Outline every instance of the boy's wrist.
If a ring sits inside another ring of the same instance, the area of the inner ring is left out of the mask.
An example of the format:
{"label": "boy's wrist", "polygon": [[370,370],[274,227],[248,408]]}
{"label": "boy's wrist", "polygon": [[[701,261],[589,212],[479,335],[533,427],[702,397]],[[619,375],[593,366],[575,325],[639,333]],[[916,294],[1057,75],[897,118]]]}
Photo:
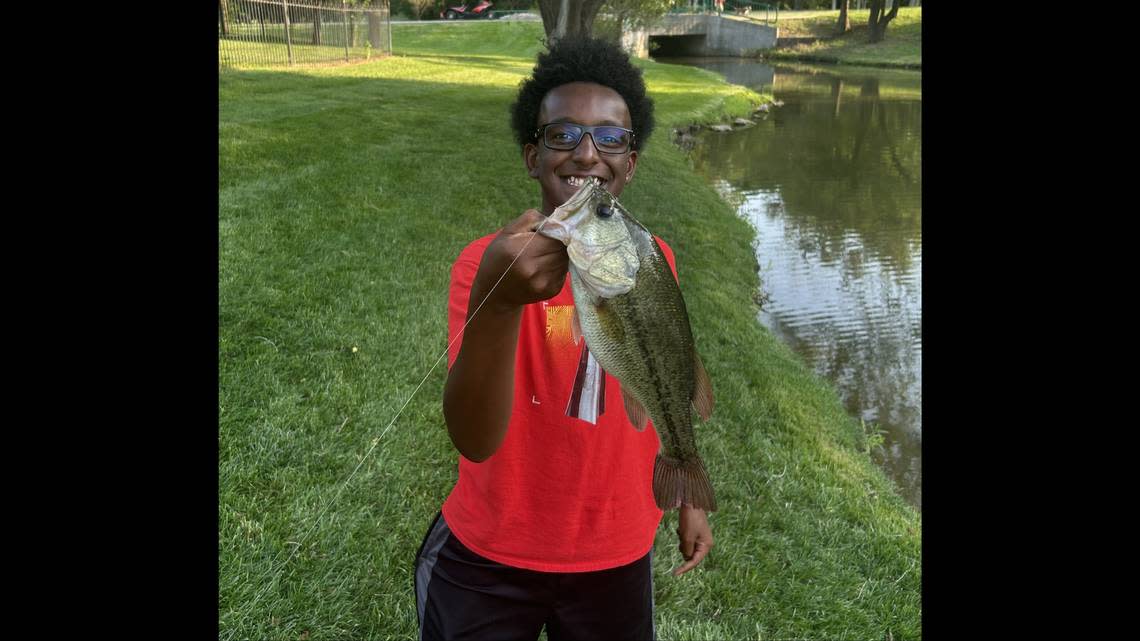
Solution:
{"label": "boy's wrist", "polygon": [[[475,306],[470,308],[470,314],[474,314],[477,308],[479,315],[488,315],[504,320],[521,313],[522,305],[508,301],[503,301],[494,295],[493,286],[485,286],[477,280],[471,290],[470,299]],[[493,294],[488,297],[488,292]]]}

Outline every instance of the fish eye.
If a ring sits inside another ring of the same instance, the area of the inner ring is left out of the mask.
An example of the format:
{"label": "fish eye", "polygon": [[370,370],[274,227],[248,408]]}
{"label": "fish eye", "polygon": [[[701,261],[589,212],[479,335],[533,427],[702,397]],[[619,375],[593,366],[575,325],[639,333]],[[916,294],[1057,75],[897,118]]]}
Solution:
{"label": "fish eye", "polygon": [[611,207],[603,203],[598,205],[596,212],[599,217],[606,218],[612,216],[613,212]]}

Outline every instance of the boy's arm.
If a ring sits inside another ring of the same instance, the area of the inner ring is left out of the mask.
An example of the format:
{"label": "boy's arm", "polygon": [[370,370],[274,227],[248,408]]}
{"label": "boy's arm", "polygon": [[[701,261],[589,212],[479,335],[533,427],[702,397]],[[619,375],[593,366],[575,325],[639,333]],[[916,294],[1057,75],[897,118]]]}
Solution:
{"label": "boy's arm", "polygon": [[[496,452],[505,437],[513,405],[516,351],[520,324],[524,305],[554,297],[563,288],[568,267],[568,258],[564,243],[532,232],[545,217],[532,208],[506,225],[485,251],[472,285],[468,304],[467,321],[459,353],[449,372],[444,392],[443,409],[450,438],[459,452],[470,461],[481,462]],[[478,308],[489,292],[491,296]]]}
{"label": "boy's arm", "polygon": [[679,576],[692,569],[701,563],[713,545],[713,538],[705,510],[686,505],[682,505],[679,509],[679,523],[677,532],[679,540],[679,547],[685,562],[671,572],[675,576]]}

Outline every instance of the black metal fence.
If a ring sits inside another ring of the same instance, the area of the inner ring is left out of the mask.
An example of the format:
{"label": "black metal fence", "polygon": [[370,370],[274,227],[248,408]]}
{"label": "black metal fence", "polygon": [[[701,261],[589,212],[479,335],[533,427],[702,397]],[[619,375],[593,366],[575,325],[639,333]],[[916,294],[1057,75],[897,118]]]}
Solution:
{"label": "black metal fence", "polygon": [[370,3],[353,5],[338,0],[219,0],[219,67],[301,64],[358,60],[391,53],[391,31],[389,0],[374,0]]}

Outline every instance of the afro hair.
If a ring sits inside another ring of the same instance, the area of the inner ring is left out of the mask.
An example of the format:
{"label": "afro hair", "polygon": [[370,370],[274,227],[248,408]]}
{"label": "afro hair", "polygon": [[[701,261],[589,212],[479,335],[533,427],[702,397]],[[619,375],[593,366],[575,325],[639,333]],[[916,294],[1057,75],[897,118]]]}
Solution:
{"label": "afro hair", "polygon": [[541,104],[548,92],[562,85],[574,82],[592,82],[611,88],[623,98],[629,110],[634,137],[633,149],[640,150],[646,143],[654,127],[653,102],[647,95],[641,71],[632,64],[627,54],[615,44],[604,40],[578,37],[561,39],[546,53],[539,54],[532,76],[521,84],[516,102],[511,105],[512,126],[521,147],[533,142]]}

